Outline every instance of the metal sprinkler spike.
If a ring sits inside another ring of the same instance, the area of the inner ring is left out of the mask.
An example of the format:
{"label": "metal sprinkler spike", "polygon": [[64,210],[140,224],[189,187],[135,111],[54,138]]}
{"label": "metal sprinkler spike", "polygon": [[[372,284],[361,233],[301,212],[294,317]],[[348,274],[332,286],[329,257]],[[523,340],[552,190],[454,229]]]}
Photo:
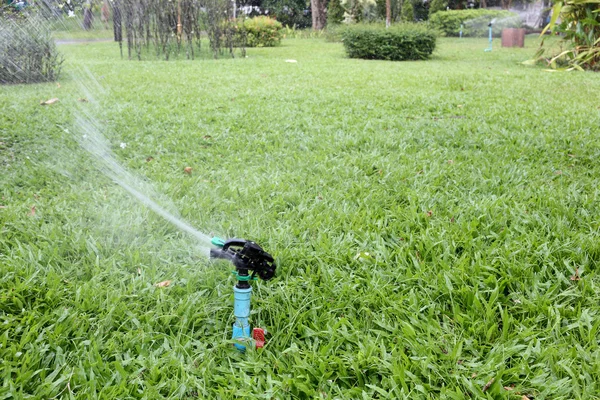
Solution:
{"label": "metal sprinkler spike", "polygon": [[273,257],[254,242],[242,239],[234,239],[224,240],[216,237],[210,242],[217,247],[210,250],[210,259],[224,259],[232,262],[236,269],[233,273],[235,274],[238,282],[234,287],[234,309],[235,321],[233,325],[232,338],[235,342],[235,347],[241,351],[245,351],[247,346],[259,348],[264,346],[264,330],[260,328],[254,328],[251,338],[249,320],[252,289],[249,282],[256,279],[256,275],[266,282],[275,276],[276,265]]}

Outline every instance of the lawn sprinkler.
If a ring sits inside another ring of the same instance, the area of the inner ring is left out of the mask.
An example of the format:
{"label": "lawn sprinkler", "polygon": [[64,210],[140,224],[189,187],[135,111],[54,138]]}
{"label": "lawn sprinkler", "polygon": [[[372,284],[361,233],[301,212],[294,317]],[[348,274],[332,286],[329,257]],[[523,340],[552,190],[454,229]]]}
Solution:
{"label": "lawn sprinkler", "polygon": [[492,50],[492,26],[494,21],[493,20],[488,24],[489,34],[489,47],[484,50],[486,52],[491,52]]}
{"label": "lawn sprinkler", "polygon": [[247,345],[257,348],[262,348],[265,342],[263,329],[254,327],[251,338],[250,333],[250,325],[248,320],[250,313],[250,304],[252,289],[249,282],[256,279],[256,275],[266,282],[275,276],[276,265],[273,257],[254,242],[242,239],[230,239],[226,241],[216,237],[210,242],[217,247],[210,250],[210,259],[224,259],[230,261],[236,267],[233,273],[237,279],[237,283],[234,287],[234,309],[235,321],[233,325],[232,339],[236,341],[235,346],[239,351],[245,351]]}

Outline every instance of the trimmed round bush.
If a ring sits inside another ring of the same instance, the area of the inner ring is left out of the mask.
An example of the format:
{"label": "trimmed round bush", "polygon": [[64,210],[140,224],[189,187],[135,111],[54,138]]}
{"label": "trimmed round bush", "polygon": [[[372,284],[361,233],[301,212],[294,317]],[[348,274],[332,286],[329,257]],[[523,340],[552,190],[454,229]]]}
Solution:
{"label": "trimmed round bush", "polygon": [[347,54],[350,58],[373,59],[396,61],[427,59],[432,53],[436,44],[436,34],[422,24],[405,24],[393,25],[387,29],[382,25],[353,25],[342,31],[342,40]]}
{"label": "trimmed round bush", "polygon": [[283,27],[280,22],[272,18],[265,16],[258,16],[253,18],[247,19],[242,23],[246,33],[246,46],[251,47],[273,47],[279,45],[283,36]]}
{"label": "trimmed round bush", "polygon": [[438,30],[441,34],[449,36],[459,36],[460,27],[463,23],[463,36],[484,37],[489,35],[488,25],[493,19],[492,34],[499,37],[503,28],[517,28],[521,27],[522,23],[521,19],[517,13],[502,10],[474,9],[472,10],[458,10],[438,11],[431,15],[429,19],[429,23],[432,28]]}
{"label": "trimmed round bush", "polygon": [[58,78],[63,60],[57,50],[46,24],[42,20],[32,17],[15,18],[7,17],[0,17],[0,84],[15,84],[54,81]]}

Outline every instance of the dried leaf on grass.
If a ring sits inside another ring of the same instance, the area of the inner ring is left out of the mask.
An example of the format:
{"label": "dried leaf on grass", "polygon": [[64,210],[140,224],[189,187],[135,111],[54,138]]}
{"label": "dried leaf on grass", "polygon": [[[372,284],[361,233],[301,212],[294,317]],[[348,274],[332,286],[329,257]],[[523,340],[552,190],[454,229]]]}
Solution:
{"label": "dried leaf on grass", "polygon": [[496,378],[492,378],[486,383],[482,389],[483,392],[486,392],[491,386],[494,383],[495,379]]}
{"label": "dried leaf on grass", "polygon": [[51,105],[57,102],[59,102],[59,99],[57,98],[51,98],[53,99],[48,99],[50,100],[40,102],[40,105]]}
{"label": "dried leaf on grass", "polygon": [[577,269],[576,267],[575,274],[570,277],[570,280],[573,281],[579,281],[581,278],[578,271],[578,267]]}
{"label": "dried leaf on grass", "polygon": [[192,167],[185,167],[184,170],[185,173],[191,175],[192,171]]}
{"label": "dried leaf on grass", "polygon": [[36,205],[32,206],[29,213],[27,214],[30,216],[35,216],[36,212],[36,206],[34,206]]}
{"label": "dried leaf on grass", "polygon": [[156,287],[167,287],[171,284],[171,280],[166,280],[155,284]]}
{"label": "dried leaf on grass", "polygon": [[84,103],[90,102],[85,98],[78,98],[78,100],[76,101]]}

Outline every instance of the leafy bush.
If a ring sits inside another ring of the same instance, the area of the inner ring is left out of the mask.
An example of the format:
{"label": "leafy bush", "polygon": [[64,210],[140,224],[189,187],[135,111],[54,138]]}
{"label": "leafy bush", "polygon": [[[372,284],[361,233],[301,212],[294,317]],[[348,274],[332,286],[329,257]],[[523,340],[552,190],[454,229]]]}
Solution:
{"label": "leafy bush", "polygon": [[[544,32],[549,29],[554,30],[563,34],[563,41],[568,43],[568,48],[559,54],[552,57],[549,61],[549,65],[553,68],[565,66],[569,70],[575,69],[580,70],[588,69],[596,71],[600,71],[600,8],[596,0],[568,0],[563,3],[557,2],[554,7],[551,22],[545,27]],[[541,57],[545,49],[543,41],[540,50],[536,56]],[[555,27],[556,22],[560,16],[561,23]]]}
{"label": "leafy bush", "polygon": [[[310,13],[305,12],[307,5],[305,0],[259,0],[261,1],[241,2],[243,4],[251,4],[259,7],[263,11],[268,10],[268,14],[280,22],[283,26],[294,27],[297,29],[311,28],[312,24],[312,17]],[[254,16],[259,14],[249,15]]]}
{"label": "leafy bush", "polygon": [[41,19],[33,17],[25,18],[0,18],[0,84],[13,84],[52,81],[58,78],[63,60],[62,56],[57,52],[55,44],[46,25]]}
{"label": "leafy bush", "polygon": [[401,9],[401,20],[407,22],[412,22],[415,20],[414,9],[413,5],[411,1],[405,1]]}
{"label": "leafy bush", "polygon": [[407,24],[394,25],[387,29],[382,25],[358,25],[350,26],[342,31],[342,40],[347,53],[350,58],[373,59],[379,59],[396,61],[409,60],[420,60],[428,58],[435,48],[436,36],[434,32],[422,24]]}
{"label": "leafy bush", "polygon": [[439,11],[445,11],[447,6],[448,6],[448,0],[432,0],[430,4],[429,11],[428,10],[430,16]]}
{"label": "leafy bush", "polygon": [[429,19],[429,23],[431,27],[448,36],[459,36],[460,27],[463,23],[463,36],[473,36],[480,37],[488,35],[488,25],[490,21],[495,20],[492,27],[492,32],[494,36],[500,36],[503,28],[517,28],[521,26],[521,20],[518,14],[509,11],[499,10],[475,9],[473,10],[459,10],[439,11],[431,15]]}
{"label": "leafy bush", "polygon": [[344,20],[344,16],[345,10],[341,3],[341,0],[330,0],[327,9],[327,24],[341,24]]}
{"label": "leafy bush", "polygon": [[246,33],[246,46],[251,47],[271,47],[279,45],[284,33],[282,24],[275,19],[265,16],[259,16],[244,20],[243,27]]}

